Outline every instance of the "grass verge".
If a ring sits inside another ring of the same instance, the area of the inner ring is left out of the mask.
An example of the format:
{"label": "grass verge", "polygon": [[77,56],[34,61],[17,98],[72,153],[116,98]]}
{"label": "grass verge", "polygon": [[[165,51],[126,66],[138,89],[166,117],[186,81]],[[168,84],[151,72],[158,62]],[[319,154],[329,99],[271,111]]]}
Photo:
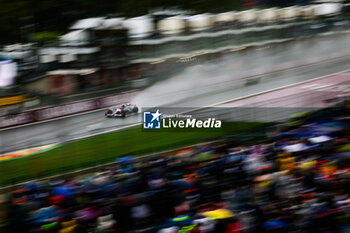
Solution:
{"label": "grass verge", "polygon": [[82,140],[68,143],[49,151],[17,159],[4,161],[0,162],[0,186],[10,185],[29,180],[54,175],[102,164],[110,162],[119,157],[129,155],[136,156],[158,152],[214,139],[220,137],[254,130],[269,125],[265,123],[233,122],[224,122],[221,130],[185,131],[180,131],[172,132],[161,130],[144,131],[138,126],[125,130],[106,134]]}

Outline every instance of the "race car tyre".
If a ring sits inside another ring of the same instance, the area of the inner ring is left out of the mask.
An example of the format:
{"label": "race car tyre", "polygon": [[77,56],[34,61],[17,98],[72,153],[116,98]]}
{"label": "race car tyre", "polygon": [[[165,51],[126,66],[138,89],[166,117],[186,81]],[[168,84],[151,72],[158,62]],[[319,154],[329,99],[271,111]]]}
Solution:
{"label": "race car tyre", "polygon": [[125,118],[126,114],[126,112],[124,111],[121,112],[121,117],[124,118]]}
{"label": "race car tyre", "polygon": [[132,111],[135,113],[139,112],[138,111],[138,107],[135,106]]}
{"label": "race car tyre", "polygon": [[105,113],[106,118],[108,114],[112,114],[113,112],[113,111],[109,109],[109,111],[108,109]]}

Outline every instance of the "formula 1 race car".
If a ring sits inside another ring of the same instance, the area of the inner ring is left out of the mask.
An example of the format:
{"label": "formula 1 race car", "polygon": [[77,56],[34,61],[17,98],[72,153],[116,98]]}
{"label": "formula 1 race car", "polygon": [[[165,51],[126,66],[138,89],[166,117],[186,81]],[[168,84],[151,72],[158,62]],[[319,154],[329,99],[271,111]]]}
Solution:
{"label": "formula 1 race car", "polygon": [[109,118],[123,118],[127,116],[127,115],[134,114],[138,113],[138,108],[137,106],[133,104],[128,103],[126,104],[122,104],[124,105],[117,106],[110,108],[105,112],[105,116]]}

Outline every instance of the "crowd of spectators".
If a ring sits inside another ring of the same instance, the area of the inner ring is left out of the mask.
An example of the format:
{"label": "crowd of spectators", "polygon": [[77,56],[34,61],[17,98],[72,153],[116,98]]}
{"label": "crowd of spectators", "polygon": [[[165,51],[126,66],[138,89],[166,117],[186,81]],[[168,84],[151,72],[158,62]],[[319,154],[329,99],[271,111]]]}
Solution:
{"label": "crowd of spectators", "polygon": [[127,158],[119,159],[119,164],[97,173],[69,179],[44,182],[32,182],[12,191],[4,228],[5,232],[55,232],[62,233],[97,232],[101,233],[114,232],[181,232],[216,233],[295,232],[308,232],[341,233],[350,232],[350,159],[349,108],[339,108],[330,110],[300,119],[287,129],[277,132],[263,143],[252,145],[239,145],[232,141],[227,140],[181,149],[174,154],[165,154],[139,159]]}

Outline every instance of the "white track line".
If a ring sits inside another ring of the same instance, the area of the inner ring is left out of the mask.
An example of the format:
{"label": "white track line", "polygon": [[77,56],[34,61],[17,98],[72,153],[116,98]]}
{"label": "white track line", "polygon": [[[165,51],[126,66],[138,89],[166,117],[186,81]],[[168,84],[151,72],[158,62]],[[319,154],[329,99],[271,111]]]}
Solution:
{"label": "white track line", "polygon": [[275,88],[269,90],[263,91],[253,94],[242,97],[235,98],[210,105],[203,107],[197,109],[199,109],[217,106],[217,105],[221,105],[226,103],[235,101],[251,97],[267,93],[295,86],[311,82],[326,78],[328,78],[331,76],[339,75],[340,74],[350,72],[350,68],[346,70],[318,77],[308,80],[303,81],[296,83],[286,85],[281,87]]}

